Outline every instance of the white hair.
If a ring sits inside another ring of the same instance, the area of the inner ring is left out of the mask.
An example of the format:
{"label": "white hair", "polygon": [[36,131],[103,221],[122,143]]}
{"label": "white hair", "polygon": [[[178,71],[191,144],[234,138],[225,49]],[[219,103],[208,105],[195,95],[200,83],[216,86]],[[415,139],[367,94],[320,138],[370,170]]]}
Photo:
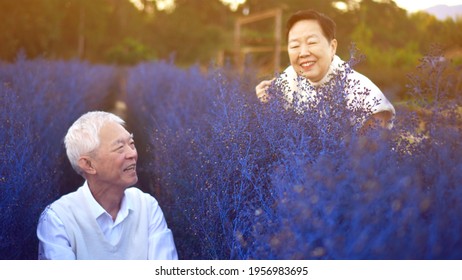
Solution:
{"label": "white hair", "polygon": [[84,114],[71,125],[64,139],[64,142],[67,156],[73,168],[78,174],[83,175],[83,170],[79,167],[78,162],[81,156],[91,153],[99,147],[100,143],[99,134],[102,127],[109,122],[114,122],[124,126],[126,122],[119,117],[111,113],[100,111],[93,111]]}

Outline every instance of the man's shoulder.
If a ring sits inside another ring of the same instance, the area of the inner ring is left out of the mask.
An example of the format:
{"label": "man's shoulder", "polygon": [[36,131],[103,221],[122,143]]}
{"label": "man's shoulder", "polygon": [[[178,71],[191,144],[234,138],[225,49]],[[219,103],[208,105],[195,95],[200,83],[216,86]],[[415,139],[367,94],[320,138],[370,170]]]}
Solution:
{"label": "man's shoulder", "polygon": [[79,187],[78,189],[74,191],[63,195],[50,204],[50,208],[51,207],[58,205],[66,205],[73,201],[77,200],[78,199],[83,195],[83,191],[82,187]]}
{"label": "man's shoulder", "polygon": [[72,209],[77,209],[75,208],[82,209],[82,200],[81,198],[83,194],[81,186],[78,189],[70,193],[65,194],[60,197],[45,207],[41,214],[40,220],[51,218],[51,215],[55,220],[58,216],[61,220],[63,216],[73,212]]}
{"label": "man's shoulder", "polygon": [[130,187],[125,190],[125,194],[127,195],[140,196],[147,195],[151,195],[147,193],[138,188],[138,187],[133,186],[131,187]]}
{"label": "man's shoulder", "polygon": [[153,202],[157,203],[156,199],[150,194],[146,192],[145,192],[140,189],[136,187],[130,187],[125,190],[125,194],[129,200],[133,201],[137,201],[141,200],[149,202]]}

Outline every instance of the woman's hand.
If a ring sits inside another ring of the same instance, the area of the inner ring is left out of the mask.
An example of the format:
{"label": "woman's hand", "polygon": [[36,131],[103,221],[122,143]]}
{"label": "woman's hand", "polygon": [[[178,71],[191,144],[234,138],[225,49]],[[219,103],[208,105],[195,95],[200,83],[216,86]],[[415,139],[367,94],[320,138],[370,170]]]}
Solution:
{"label": "woman's hand", "polygon": [[366,121],[361,129],[362,132],[369,129],[374,129],[381,128],[390,129],[392,126],[392,121],[393,115],[391,112],[387,111],[382,111],[374,114],[367,120]]}
{"label": "woman's hand", "polygon": [[267,90],[275,78],[274,78],[270,80],[264,80],[259,83],[256,87],[255,90],[256,90],[256,94],[259,100],[264,103],[268,102],[270,97],[269,96]]}

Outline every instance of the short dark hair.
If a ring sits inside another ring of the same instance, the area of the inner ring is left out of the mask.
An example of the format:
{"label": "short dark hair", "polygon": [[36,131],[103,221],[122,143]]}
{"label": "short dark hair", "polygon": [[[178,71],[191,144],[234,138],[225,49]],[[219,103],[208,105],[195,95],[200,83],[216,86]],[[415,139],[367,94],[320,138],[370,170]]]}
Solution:
{"label": "short dark hair", "polygon": [[324,36],[330,41],[335,40],[336,32],[336,25],[334,21],[329,17],[322,13],[310,9],[308,10],[302,10],[295,13],[291,15],[287,22],[286,27],[286,41],[288,41],[289,32],[293,25],[299,21],[304,20],[316,20],[320,25],[322,29]]}

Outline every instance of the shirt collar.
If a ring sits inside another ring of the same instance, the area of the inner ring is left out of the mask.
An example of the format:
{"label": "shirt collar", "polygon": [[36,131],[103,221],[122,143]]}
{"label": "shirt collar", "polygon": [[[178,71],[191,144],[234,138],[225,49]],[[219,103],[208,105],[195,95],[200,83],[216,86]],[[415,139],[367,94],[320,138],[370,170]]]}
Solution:
{"label": "shirt collar", "polygon": [[[82,187],[83,188],[83,192],[87,202],[90,208],[91,215],[96,219],[97,219],[104,214],[111,216],[107,212],[96,200],[93,196],[88,185],[88,181],[85,181]],[[133,202],[124,194],[121,204],[121,208],[120,208],[117,216],[125,217],[128,215],[129,211],[133,211]]]}
{"label": "shirt collar", "polygon": [[332,75],[336,75],[340,71],[341,71],[344,66],[344,62],[336,55],[334,55],[333,59],[326,74],[321,80],[317,82],[313,82],[309,81],[310,84],[316,87],[320,86],[325,84],[332,79]]}

